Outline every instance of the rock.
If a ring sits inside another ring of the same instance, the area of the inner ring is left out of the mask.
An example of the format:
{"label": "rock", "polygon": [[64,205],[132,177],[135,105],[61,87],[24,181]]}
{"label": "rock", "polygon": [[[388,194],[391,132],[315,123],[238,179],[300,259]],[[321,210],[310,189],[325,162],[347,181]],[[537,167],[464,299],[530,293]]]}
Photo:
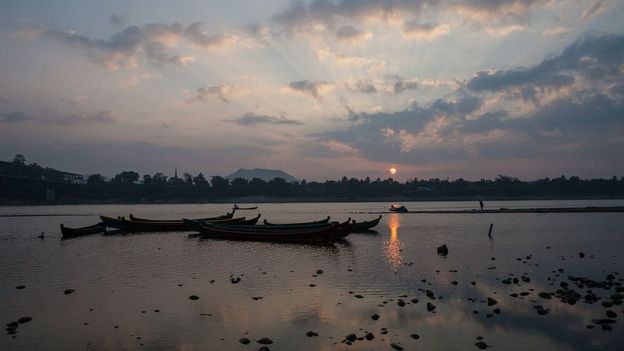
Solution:
{"label": "rock", "polygon": [[76,291],[73,289],[66,289],[64,292],[65,295],[68,295],[73,293]]}
{"label": "rock", "polygon": [[478,341],[480,342],[475,343],[475,346],[480,349],[485,349],[489,347],[489,345],[482,341]]}
{"label": "rock", "polygon": [[409,301],[414,304],[415,304],[419,302],[420,301],[416,298],[414,298]]}
{"label": "rock", "polygon": [[360,294],[358,294],[354,295],[355,298],[359,298],[360,299],[364,297],[364,296]]}
{"label": "rock", "polygon": [[483,340],[484,339],[483,336],[478,336],[477,335],[476,340]]}
{"label": "rock", "polygon": [[372,334],[374,333],[369,332],[363,337],[367,340],[370,341],[374,339],[376,337]]}
{"label": "rock", "polygon": [[417,334],[411,334],[410,336],[411,338],[416,340],[420,338],[421,337]]}
{"label": "rock", "polygon": [[404,350],[400,345],[393,343],[391,343],[390,346],[395,350]]}
{"label": "rock", "polygon": [[190,300],[198,300],[199,298],[199,297],[195,295],[192,295],[188,297]]}
{"label": "rock", "polygon": [[31,321],[32,319],[31,317],[25,316],[26,317],[22,317],[17,320],[17,323],[22,324],[26,323]]}
{"label": "rock", "polygon": [[584,258],[585,257],[585,253],[583,252],[579,252],[579,256],[580,258]]}
{"label": "rock", "polygon": [[324,272],[324,271],[320,269],[316,271],[316,274],[323,274]]}
{"label": "rock", "polygon": [[540,297],[544,299],[549,299],[551,298],[551,294],[547,292],[541,292],[537,295]]}
{"label": "rock", "polygon": [[25,289],[26,286],[24,285],[20,285],[16,286],[16,289],[21,290],[21,289]]}
{"label": "rock", "polygon": [[427,306],[426,304],[427,311],[431,312],[435,310],[436,308],[436,306],[431,303],[427,303]]}
{"label": "rock", "polygon": [[448,248],[445,244],[437,248],[437,253],[444,256],[448,255]]}
{"label": "rock", "polygon": [[256,341],[260,344],[267,345],[274,343],[273,342],[270,338],[266,337],[264,337]]}
{"label": "rock", "polygon": [[239,338],[239,343],[243,344],[244,345],[248,345],[250,342],[251,341],[247,338],[241,338],[240,340]]}
{"label": "rock", "polygon": [[318,335],[318,333],[312,331],[308,331],[307,333],[306,331],[306,336],[311,337],[319,336]]}
{"label": "rock", "polygon": [[492,310],[494,311],[493,312],[496,314],[500,314],[501,312],[500,308],[496,308]]}
{"label": "rock", "polygon": [[497,304],[497,300],[494,299],[490,297],[489,298],[488,296],[487,301],[488,306],[492,306]]}
{"label": "rock", "polygon": [[397,303],[398,306],[403,307],[406,305],[404,301],[401,299],[399,299]]}
{"label": "rock", "polygon": [[348,334],[345,338],[347,341],[354,342],[357,338],[356,334],[352,333],[350,334]]}
{"label": "rock", "polygon": [[10,322],[12,323],[7,323],[6,325],[7,327],[16,328],[18,327],[18,322]]}
{"label": "rock", "polygon": [[607,310],[606,313],[607,317],[612,318],[616,318],[617,316],[617,315],[614,311],[610,310]]}
{"label": "rock", "polygon": [[234,277],[230,279],[230,281],[232,284],[236,284],[240,282],[241,280],[241,278],[239,277],[235,277],[234,279]]}
{"label": "rock", "polygon": [[458,282],[456,281],[451,281],[451,284],[454,285],[458,285]]}
{"label": "rock", "polygon": [[371,317],[372,320],[377,320],[381,317],[377,314],[373,314]]}
{"label": "rock", "polygon": [[270,348],[266,346],[263,346],[259,348],[258,351],[270,351]]}

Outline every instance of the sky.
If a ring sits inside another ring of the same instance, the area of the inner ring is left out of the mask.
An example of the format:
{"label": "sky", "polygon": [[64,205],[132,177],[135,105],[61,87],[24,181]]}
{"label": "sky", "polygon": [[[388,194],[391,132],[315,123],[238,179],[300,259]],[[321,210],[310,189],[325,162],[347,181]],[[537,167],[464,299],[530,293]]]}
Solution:
{"label": "sky", "polygon": [[390,168],[396,168],[395,179],[430,178],[494,178],[500,174],[527,179],[575,175],[586,178],[624,176],[624,0],[360,0],[264,1],[68,0],[2,0],[0,15],[0,160],[11,160],[16,153],[24,154],[28,161],[76,173],[113,175],[125,170],[173,175],[174,171],[224,176],[240,168],[280,169],[300,179],[319,180],[353,177],[388,178]]}

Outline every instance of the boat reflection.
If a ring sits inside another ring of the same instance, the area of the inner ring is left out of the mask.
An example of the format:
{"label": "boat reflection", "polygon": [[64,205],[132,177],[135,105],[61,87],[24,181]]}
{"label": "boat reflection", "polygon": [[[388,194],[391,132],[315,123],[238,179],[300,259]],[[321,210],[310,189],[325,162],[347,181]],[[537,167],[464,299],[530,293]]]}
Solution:
{"label": "boat reflection", "polygon": [[395,271],[401,264],[402,260],[401,252],[402,248],[402,244],[398,237],[398,230],[400,227],[400,216],[397,214],[390,214],[387,221],[387,224],[390,231],[390,239],[384,242],[384,251],[386,259]]}

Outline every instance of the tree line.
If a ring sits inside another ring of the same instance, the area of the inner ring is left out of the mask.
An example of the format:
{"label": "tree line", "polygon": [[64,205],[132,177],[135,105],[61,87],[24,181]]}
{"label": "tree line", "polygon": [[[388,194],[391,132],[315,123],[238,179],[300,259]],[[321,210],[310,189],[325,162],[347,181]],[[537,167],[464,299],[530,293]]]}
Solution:
{"label": "tree line", "polygon": [[230,180],[220,176],[213,176],[208,179],[201,173],[194,175],[185,172],[181,177],[168,177],[162,173],[140,175],[133,171],[124,171],[107,180],[103,175],[95,174],[88,177],[85,184],[73,185],[64,190],[63,196],[69,198],[97,200],[116,199],[134,201],[172,201],[189,200],[206,201],[251,196],[262,196],[278,198],[323,199],[339,199],[348,200],[386,198],[426,199],[457,198],[547,198],[586,197],[624,197],[624,177],[605,179],[582,179],[576,176],[538,179],[531,181],[523,181],[515,177],[501,175],[492,180],[484,179],[479,180],[449,179],[411,179],[401,183],[391,178],[372,180],[368,178],[361,179],[344,177],[339,180],[329,180],[322,182],[304,180],[292,182],[277,178],[267,181],[257,178],[249,180],[242,178]]}

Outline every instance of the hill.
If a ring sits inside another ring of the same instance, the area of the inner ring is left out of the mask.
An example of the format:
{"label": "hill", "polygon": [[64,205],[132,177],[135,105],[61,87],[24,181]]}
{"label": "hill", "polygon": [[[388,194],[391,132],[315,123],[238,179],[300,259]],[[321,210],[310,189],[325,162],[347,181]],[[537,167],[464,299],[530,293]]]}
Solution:
{"label": "hill", "polygon": [[256,168],[252,169],[244,169],[242,168],[229,175],[224,177],[230,181],[236,178],[243,178],[249,180],[254,178],[258,178],[263,180],[267,182],[276,178],[283,178],[288,182],[292,182],[297,180],[296,178],[281,170],[273,170]]}

